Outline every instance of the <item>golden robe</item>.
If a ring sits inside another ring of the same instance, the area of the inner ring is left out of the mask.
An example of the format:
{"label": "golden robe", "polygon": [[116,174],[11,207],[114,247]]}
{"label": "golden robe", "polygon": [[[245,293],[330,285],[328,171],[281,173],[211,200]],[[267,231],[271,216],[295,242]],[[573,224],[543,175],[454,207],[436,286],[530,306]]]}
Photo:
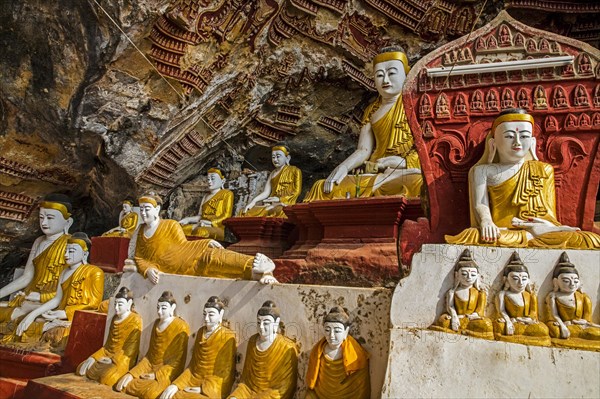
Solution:
{"label": "golden robe", "polygon": [[[320,180],[315,183],[304,199],[304,202],[311,202],[317,200],[346,199],[346,193],[350,193],[350,198],[395,195],[404,195],[408,197],[419,197],[423,180],[421,174],[410,174],[397,178],[388,179],[376,190],[372,190],[379,174],[363,174],[361,175],[348,175],[338,185],[334,185],[333,190],[329,193],[324,193],[324,186],[325,180]],[[414,168],[421,169],[420,163],[414,143],[414,139],[407,121],[401,95],[394,106],[382,117],[371,125],[375,140],[375,147],[368,161],[374,163],[382,158],[390,156],[399,156],[405,158],[407,169]],[[381,105],[381,98],[378,99],[368,107],[363,117],[363,126],[370,122],[372,115]]]}
{"label": "golden robe", "polygon": [[[155,399],[168,387],[175,378],[181,374],[185,365],[189,332],[189,326],[183,319],[176,317],[163,332],[156,330],[160,320],[156,320],[153,327],[150,342],[149,349],[145,357],[133,368],[129,372],[134,378],[126,387],[124,392],[130,395],[138,397],[142,399]],[[141,379],[142,374],[155,373],[155,379]]]}
{"label": "golden robe", "polygon": [[[109,332],[107,340],[103,347],[90,356],[97,360],[86,372],[86,376],[90,379],[97,381],[105,385],[112,386],[135,365],[139,353],[139,349],[142,326],[142,320],[140,315],[132,311],[127,318],[119,322],[113,317],[109,328]],[[105,356],[111,359],[113,363],[105,364],[97,361]]]}
{"label": "golden robe", "polygon": [[264,399],[290,399],[294,396],[297,380],[297,348],[295,343],[288,338],[278,334],[270,347],[262,353],[256,347],[258,333],[249,338],[241,381],[229,397],[235,397],[239,399],[259,398]]}
{"label": "golden robe", "polygon": [[[560,339],[560,327],[549,310],[547,323],[552,341],[555,345],[571,347],[581,349],[590,349],[600,351],[600,328],[591,326],[586,327],[576,324],[567,325],[570,335],[569,339]],[[554,297],[554,299],[557,311],[559,316],[563,322],[568,322],[578,319],[582,319],[592,323],[592,301],[588,295],[579,291],[575,291],[575,307],[571,307],[564,304]]]}
{"label": "golden robe", "polygon": [[138,215],[135,211],[131,211],[121,219],[119,226],[125,230],[124,232],[118,231],[102,233],[102,237],[124,237],[131,238],[138,224]]}
{"label": "golden robe", "polygon": [[543,234],[531,240],[527,238],[526,230],[512,227],[513,216],[525,220],[534,217],[540,218],[548,221],[555,225],[560,225],[556,217],[554,171],[551,165],[539,161],[531,160],[524,163],[519,172],[504,182],[493,186],[488,186],[489,203],[492,219],[499,228],[507,228],[501,231],[500,238],[494,243],[486,243],[480,239],[480,226],[474,225],[455,236],[445,235],[446,243],[466,245],[479,245],[509,247],[529,247],[573,249],[600,249],[600,235],[591,232],[579,231],[562,231]]}
{"label": "golden robe", "polygon": [[[236,347],[235,333],[224,326],[221,326],[207,338],[203,337],[207,327],[203,327],[198,331],[194,346],[192,358],[188,368],[172,383],[180,389],[174,397],[176,399],[211,398],[225,398],[231,390],[234,381],[235,371]],[[189,393],[182,391],[187,387],[201,387],[201,394]]]}
{"label": "golden robe", "polygon": [[224,228],[223,221],[232,216],[234,195],[232,191],[224,189],[220,189],[216,194],[201,205],[200,214],[200,220],[209,220],[213,226],[207,227],[197,226],[197,224],[189,224],[182,226],[185,236],[194,236],[214,239],[222,241],[224,238]]}
{"label": "golden robe", "polygon": [[[295,204],[301,191],[302,185],[302,175],[299,168],[289,165],[285,165],[282,169],[276,176],[272,177],[270,181],[271,187],[270,197],[278,197],[283,205],[291,205]],[[283,211],[283,206],[277,206],[269,210],[264,206],[255,206],[246,212],[241,214],[241,216],[254,217],[280,217],[285,218],[287,217]]]}
{"label": "golden robe", "polygon": [[307,388],[306,399],[344,399],[348,398],[359,399],[369,399],[371,393],[368,354],[353,337],[347,336],[341,347],[343,355],[341,359],[331,360],[324,353],[324,349],[327,344],[326,338],[321,339],[313,348],[310,354],[306,378]]}
{"label": "golden robe", "polygon": [[[479,338],[494,339],[492,321],[484,315],[487,297],[485,291],[476,289],[474,286],[469,289],[469,296],[468,300],[464,301],[454,294],[454,306],[458,316],[465,316],[459,319],[459,328],[458,332],[467,335],[473,336]],[[457,333],[451,327],[451,316],[445,312],[438,320],[436,324],[429,328],[433,330],[453,333]],[[470,320],[467,316],[476,313],[482,318],[476,320]]]}
{"label": "golden robe", "polygon": [[505,311],[510,318],[524,317],[528,317],[536,322],[532,324],[527,324],[517,321],[513,322],[514,331],[513,335],[506,335],[506,324],[504,319],[500,313],[494,323],[494,333],[497,340],[533,345],[540,345],[545,346],[550,345],[549,331],[545,324],[539,322],[538,317],[538,302],[536,296],[527,291],[522,292],[523,306],[513,303],[509,297],[505,295],[504,300]]}
{"label": "golden robe", "polygon": [[237,278],[252,279],[252,269],[253,257],[225,249],[208,247],[209,240],[188,241],[179,223],[173,220],[161,219],[153,236],[149,238],[144,236],[143,228],[139,228],[134,259],[140,273],[145,276],[148,268],[155,268],[164,273],[223,278]]}

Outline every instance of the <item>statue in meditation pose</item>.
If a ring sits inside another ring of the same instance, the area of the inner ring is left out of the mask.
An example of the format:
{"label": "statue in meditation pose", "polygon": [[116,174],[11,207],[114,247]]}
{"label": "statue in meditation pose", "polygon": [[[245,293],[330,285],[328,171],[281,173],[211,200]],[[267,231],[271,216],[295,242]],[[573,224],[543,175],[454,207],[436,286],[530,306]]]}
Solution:
{"label": "statue in meditation pose", "polygon": [[266,301],[258,311],[257,315],[258,333],[249,338],[242,375],[238,385],[229,397],[230,399],[271,398],[291,399],[294,395],[297,381],[297,346],[292,340],[278,333],[280,321],[280,312],[273,301]]}
{"label": "statue in meditation pose", "polygon": [[486,305],[487,293],[479,284],[480,275],[478,266],[473,259],[470,251],[466,248],[461,255],[459,260],[454,267],[454,284],[453,288],[449,289],[445,296],[446,313],[442,314],[435,325],[429,328],[433,330],[454,333],[460,333],[479,338],[494,339],[492,321],[484,315]]}
{"label": "statue in meditation pose", "polygon": [[492,125],[491,133],[487,140],[483,158],[470,170],[469,179],[471,218],[471,227],[455,236],[446,236],[446,242],[454,244],[473,245],[488,245],[510,247],[567,248],[578,249],[600,249],[600,235],[590,232],[585,232],[573,227],[561,225],[556,218],[555,201],[554,171],[551,165],[538,160],[535,151],[536,140],[533,135],[534,118],[521,109],[510,109],[502,112]]}
{"label": "statue in meditation pose", "polygon": [[496,340],[532,345],[547,346],[551,343],[547,326],[538,320],[538,302],[536,294],[530,282],[529,271],[515,251],[503,271],[504,281],[504,286],[496,298],[496,305],[498,317],[494,322],[494,331]]}
{"label": "statue in meditation pose", "polygon": [[121,287],[119,291],[115,296],[114,305],[115,314],[111,320],[108,337],[104,346],[97,351],[79,365],[76,371],[78,375],[84,375],[88,378],[109,386],[112,386],[134,366],[138,358],[142,324],[142,320],[139,314],[132,311],[133,301],[133,293],[126,287]]}
{"label": "statue in meditation pose", "polygon": [[[283,207],[295,204],[301,191],[302,185],[302,175],[300,170],[296,167],[289,165],[291,158],[288,148],[284,146],[276,146],[272,148],[272,162],[275,168],[270,174],[266,184],[262,192],[249,202],[240,216],[267,217],[287,217],[283,211]],[[257,205],[261,200],[264,205]]]}
{"label": "statue in meditation pose", "polygon": [[148,352],[143,359],[117,382],[116,391],[123,391],[128,394],[143,399],[155,399],[171,384],[174,379],[180,375],[185,366],[189,333],[189,325],[182,319],[175,316],[176,302],[170,291],[165,291],[158,300],[157,308],[158,318],[153,325]]}
{"label": "statue in meditation pose", "polygon": [[204,306],[204,326],[198,330],[191,361],[188,368],[161,394],[160,399],[196,399],[210,398],[221,399],[226,397],[231,390],[234,381],[236,354],[236,346],[235,333],[221,324],[224,313],[224,305],[217,296],[211,296]]}
{"label": "statue in meditation pose", "polygon": [[154,284],[158,284],[161,273],[211,277],[257,279],[266,284],[278,282],[271,274],[275,267],[271,259],[262,254],[258,253],[253,257],[225,249],[216,241],[209,239],[193,241],[188,241],[179,223],[173,220],[161,219],[159,215],[162,203],[161,199],[153,194],[139,197],[140,212],[143,223],[132,237],[129,246],[129,258],[125,262],[124,272],[137,271],[147,278]]}
{"label": "statue in meditation pose", "polygon": [[125,200],[122,204],[122,210],[119,216],[119,226],[112,229],[101,235],[103,237],[124,237],[131,238],[131,237],[138,225],[138,215],[133,209],[133,205],[131,201]]}
{"label": "statue in meditation pose", "polygon": [[592,302],[589,296],[581,291],[581,282],[578,270],[570,261],[567,254],[563,252],[560,257],[559,261],[553,272],[553,280],[554,290],[547,295],[546,300],[548,308],[548,325],[553,344],[560,346],[600,351],[600,325],[592,323]]}
{"label": "statue in meditation pose", "polygon": [[209,192],[202,200],[200,208],[200,216],[187,217],[179,221],[186,236],[194,236],[213,239],[223,241],[224,237],[224,228],[223,221],[232,216],[234,195],[232,191],[223,188],[224,182],[224,177],[221,171],[215,168],[210,168],[207,173]]}
{"label": "statue in meditation pose", "polygon": [[[420,163],[405,113],[402,98],[402,89],[407,74],[410,69],[406,55],[399,47],[386,47],[373,59],[374,78],[379,97],[366,109],[363,119],[357,149],[346,159],[324,180],[317,181],[306,196],[304,202],[334,199],[394,195],[404,195],[408,197],[420,197],[422,181]],[[365,170],[364,174],[350,172],[359,168]]]}
{"label": "statue in meditation pose", "polygon": [[343,399],[347,398],[368,399],[371,395],[369,367],[369,355],[353,337],[348,335],[350,327],[348,314],[340,307],[336,306],[325,316],[324,323],[325,336],[313,348],[310,354],[306,378],[307,388],[306,399]]}

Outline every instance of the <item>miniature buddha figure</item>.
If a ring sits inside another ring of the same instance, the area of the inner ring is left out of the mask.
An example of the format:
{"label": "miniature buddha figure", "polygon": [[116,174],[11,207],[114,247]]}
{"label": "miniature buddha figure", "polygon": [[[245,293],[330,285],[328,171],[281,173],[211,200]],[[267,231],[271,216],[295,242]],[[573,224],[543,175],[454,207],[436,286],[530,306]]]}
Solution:
{"label": "miniature buddha figure", "polygon": [[224,313],[224,305],[217,296],[211,296],[204,306],[204,326],[198,330],[191,361],[188,368],[161,394],[160,399],[178,399],[225,398],[231,390],[234,381],[236,354],[236,346],[235,333],[221,324]]}
{"label": "miniature buddha figure", "polygon": [[224,189],[224,177],[221,171],[215,168],[210,168],[207,173],[209,192],[202,200],[200,208],[200,216],[187,217],[179,221],[186,236],[194,236],[213,239],[221,241],[224,239],[224,228],[223,221],[232,216],[234,195],[232,191]]}
{"label": "miniature buddha figure", "polygon": [[254,257],[223,249],[219,243],[211,239],[188,241],[179,223],[173,220],[161,219],[159,215],[162,203],[161,199],[154,195],[147,195],[139,198],[140,212],[143,223],[132,237],[129,246],[129,258],[125,262],[124,272],[137,271],[147,278],[154,284],[158,284],[161,273],[212,277],[256,279],[264,283],[274,283],[278,281],[271,275],[275,267],[271,259],[262,254],[258,253]]}
{"label": "miniature buddha figure", "polygon": [[131,201],[125,200],[122,204],[122,210],[119,216],[119,226],[112,229],[101,235],[104,237],[124,237],[131,238],[131,237],[138,225],[138,215],[133,209],[133,205]]}
{"label": "miniature buddha figure", "polygon": [[325,337],[314,346],[310,354],[306,378],[307,388],[306,399],[342,399],[346,398],[369,399],[371,393],[369,367],[369,355],[353,337],[348,335],[350,327],[348,314],[340,307],[336,306],[329,311],[324,320]]}
{"label": "miniature buddha figure", "polygon": [[[386,47],[374,59],[375,85],[379,94],[378,99],[366,109],[363,119],[357,149],[339,165],[332,172],[326,179],[316,182],[306,196],[304,202],[335,199],[393,195],[404,195],[408,197],[420,197],[422,181],[420,163],[406,116],[402,99],[402,90],[406,75],[410,69],[406,55],[398,47]],[[354,174],[350,172],[358,168],[365,168],[366,174]]]}
{"label": "miniature buddha figure", "polygon": [[[270,174],[266,184],[262,192],[249,202],[240,216],[265,217],[287,217],[283,211],[283,207],[295,204],[301,191],[302,185],[302,175],[299,168],[289,165],[291,156],[287,147],[279,145],[272,148],[272,162],[275,168]],[[256,205],[262,200],[263,205]]]}
{"label": "miniature buddha figure", "polygon": [[39,217],[40,227],[44,235],[36,239],[33,245],[28,259],[25,266],[23,275],[0,289],[0,298],[16,293],[18,294],[9,302],[0,302],[0,334],[6,334],[14,332],[15,323],[10,323],[45,303],[55,296],[60,274],[66,266],[65,257],[69,229],[73,222],[71,216],[72,206],[69,198],[60,194],[48,194],[40,204]]}
{"label": "miniature buddha figure", "polygon": [[233,399],[264,398],[273,398],[290,399],[294,396],[297,380],[297,348],[295,343],[288,338],[278,333],[280,321],[280,312],[274,302],[266,301],[258,311],[257,315],[258,333],[249,338],[242,375],[238,385],[228,398]]}
{"label": "miniature buddha figure", "polygon": [[[27,314],[17,327],[16,332],[17,341],[24,342],[34,342],[39,340],[43,332],[43,340],[63,349],[70,330],[70,326],[76,310],[96,310],[102,300],[104,287],[104,272],[98,267],[87,263],[91,242],[85,233],[74,233],[68,240],[65,255],[67,267],[60,275],[56,295],[51,299]],[[40,321],[35,320],[40,316]]]}
{"label": "miniature buddha figure", "polygon": [[495,336],[497,340],[532,345],[549,346],[550,342],[548,328],[538,320],[538,304],[537,297],[530,282],[528,269],[521,260],[518,254],[514,252],[509,262],[504,269],[503,273],[504,279],[504,287],[498,294],[496,302],[498,317],[494,323]]}
{"label": "miniature buddha figure", "polygon": [[99,382],[105,385],[112,386],[134,366],[138,357],[142,325],[142,320],[140,315],[132,310],[133,302],[133,293],[126,287],[121,287],[115,296],[114,305],[114,314],[110,324],[108,336],[105,345],[80,364],[76,370],[77,374]]}
{"label": "miniature buddha figure", "polygon": [[493,339],[493,326],[491,320],[484,316],[487,298],[487,293],[480,285],[480,278],[478,266],[473,259],[469,250],[465,248],[454,268],[454,286],[446,294],[445,302],[446,308],[446,312],[438,320],[436,324],[429,328],[433,330],[454,333],[459,333],[480,338]]}
{"label": "miniature buddha figure", "polygon": [[471,227],[455,236],[446,236],[446,242],[454,244],[517,247],[596,249],[600,248],[600,235],[590,232],[585,232],[573,227],[561,225],[556,218],[555,203],[554,171],[551,165],[538,161],[535,152],[536,141],[533,135],[534,118],[521,109],[510,109],[501,113],[492,126],[492,134],[488,137],[482,159],[470,170],[469,179],[471,218]]}
{"label": "miniature buddha figure", "polygon": [[547,295],[546,300],[548,308],[548,319],[547,323],[552,339],[552,343],[556,345],[580,349],[600,350],[600,325],[592,323],[592,302],[589,296],[582,292],[579,273],[575,266],[570,261],[567,254],[563,252],[560,257],[559,261],[553,272],[553,280],[554,290]]}
{"label": "miniature buddha figure", "polygon": [[174,379],[180,375],[185,366],[189,333],[189,325],[182,319],[175,316],[176,302],[170,291],[165,291],[158,300],[157,308],[158,318],[153,325],[148,352],[143,359],[117,382],[116,391],[123,391],[128,394],[143,399],[155,399],[171,384]]}

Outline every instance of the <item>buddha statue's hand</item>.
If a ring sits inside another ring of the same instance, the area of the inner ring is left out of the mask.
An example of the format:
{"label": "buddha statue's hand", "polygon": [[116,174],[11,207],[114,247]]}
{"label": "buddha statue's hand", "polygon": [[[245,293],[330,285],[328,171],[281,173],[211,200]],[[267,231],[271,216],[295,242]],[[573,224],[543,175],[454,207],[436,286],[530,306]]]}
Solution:
{"label": "buddha statue's hand", "polygon": [[451,319],[450,326],[453,331],[458,331],[460,325],[459,318],[455,316],[452,316]]}
{"label": "buddha statue's hand", "polygon": [[184,225],[192,223],[190,221],[190,217],[185,217],[187,218],[184,218],[178,222],[180,225]]}
{"label": "buddha statue's hand", "polygon": [[400,156],[387,156],[389,157],[384,157],[377,160],[376,164],[378,170],[393,169],[393,170],[398,169],[406,169],[406,159]]}
{"label": "buddha statue's hand", "polygon": [[170,385],[164,390],[159,398],[160,399],[172,399],[173,397],[178,391],[179,390],[177,386],[173,384],[171,385]]}
{"label": "buddha statue's hand", "polygon": [[224,248],[218,241],[214,240],[210,240],[208,244],[208,247],[211,248],[217,248],[222,249]]}
{"label": "buddha statue's hand", "polygon": [[115,387],[116,390],[120,392],[121,391],[131,382],[134,378],[131,374],[127,373],[118,381]]}
{"label": "buddha statue's hand", "polygon": [[188,393],[192,393],[199,394],[201,393],[201,387],[188,387],[184,388],[184,391]]}
{"label": "buddha statue's hand", "polygon": [[348,174],[348,168],[343,164],[338,165],[327,178],[324,183],[324,193],[330,193],[333,189],[334,185],[338,185]]}
{"label": "buddha statue's hand", "polygon": [[155,373],[145,373],[140,376],[141,379],[148,380],[154,380],[156,376],[155,377]]}
{"label": "buddha statue's hand", "polygon": [[520,228],[524,229],[535,237],[537,237],[546,233],[558,231],[576,231],[580,229],[568,226],[557,226],[547,220],[535,217],[527,219],[527,221],[514,217],[511,222],[514,227]]}
{"label": "buddha statue's hand", "polygon": [[275,268],[275,264],[270,258],[265,255],[261,253],[257,253],[254,258],[253,263],[252,272],[261,275],[272,274]]}
{"label": "buddha statue's hand", "polygon": [[564,323],[559,323],[560,334],[560,338],[565,339],[569,338],[570,336],[570,332],[566,324]]}
{"label": "buddha statue's hand", "polygon": [[495,242],[500,236],[500,230],[495,223],[491,220],[484,219],[481,222],[480,232],[481,238],[484,242]]}
{"label": "buddha statue's hand", "polygon": [[76,371],[78,375],[82,376],[86,374],[87,370],[95,363],[95,359],[92,357],[88,358],[82,362]]}
{"label": "buddha statue's hand", "polygon": [[251,201],[244,209],[244,213],[248,212],[251,209],[256,205],[256,202],[255,201]]}
{"label": "buddha statue's hand", "polygon": [[274,197],[269,197],[263,200],[263,203],[268,203],[272,204],[281,202],[279,197],[272,196]]}
{"label": "buddha statue's hand", "polygon": [[22,335],[29,327],[33,322],[35,320],[35,316],[31,317],[31,313],[29,313],[19,324],[17,327],[15,334],[18,336],[22,336]]}
{"label": "buddha statue's hand", "polygon": [[1,301],[0,304],[0,308],[7,307],[8,307],[9,303],[8,301]]}
{"label": "buddha statue's hand", "polygon": [[588,324],[587,320],[581,319],[575,319],[571,320],[571,323],[575,325],[586,325]]}
{"label": "buddha statue's hand", "polygon": [[146,272],[146,276],[150,282],[151,282],[156,285],[159,282],[160,278],[160,272],[158,269],[154,268],[148,268]]}
{"label": "buddha statue's hand", "polygon": [[24,298],[27,300],[35,302],[39,302],[41,299],[41,294],[38,292],[31,292]]}
{"label": "buddha statue's hand", "polygon": [[481,316],[479,316],[477,312],[472,312],[474,313],[468,314],[465,316],[470,320],[478,320],[482,319]]}
{"label": "buddha statue's hand", "polygon": [[201,227],[210,227],[212,226],[212,222],[208,220],[202,220],[197,224]]}
{"label": "buddha statue's hand", "polygon": [[521,323],[529,325],[534,324],[535,322],[532,318],[528,317],[517,317],[516,320]]}
{"label": "buddha statue's hand", "polygon": [[507,320],[505,320],[505,335],[514,335],[514,327],[513,322],[509,319]]}
{"label": "buddha statue's hand", "polygon": [[99,359],[98,360],[99,363],[108,364],[112,364],[112,359],[109,357],[103,357]]}

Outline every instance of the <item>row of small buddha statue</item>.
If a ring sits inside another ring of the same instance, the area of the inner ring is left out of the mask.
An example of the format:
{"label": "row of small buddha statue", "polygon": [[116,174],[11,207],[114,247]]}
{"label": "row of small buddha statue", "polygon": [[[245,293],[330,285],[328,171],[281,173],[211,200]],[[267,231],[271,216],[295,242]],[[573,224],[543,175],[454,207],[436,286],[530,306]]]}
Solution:
{"label": "row of small buddha statue", "polygon": [[[137,363],[142,327],[141,317],[133,311],[133,293],[123,286],[115,296],[114,307],[115,314],[111,320],[108,338],[104,346],[79,365],[76,373],[134,396],[145,399],[238,398],[292,398],[295,394],[298,375],[298,348],[295,342],[279,332],[281,317],[278,307],[271,301],[266,301],[257,312],[257,333],[249,338],[242,374],[233,392],[237,346],[235,333],[223,324],[225,306],[217,296],[210,297],[204,305],[203,314],[204,325],[197,332],[189,365],[185,368],[190,330],[187,322],[175,315],[177,304],[171,292],[165,290],[157,302],[158,317],[153,325],[147,354]],[[306,398],[338,399],[349,398],[365,399],[370,397],[369,355],[349,333],[350,317],[341,307],[335,307],[325,316],[323,324],[325,335],[313,348],[310,354],[306,379],[307,387]]]}
{"label": "row of small buddha statue", "polygon": [[503,271],[504,286],[497,295],[495,303],[497,312],[494,319],[486,318],[487,293],[480,283],[479,267],[472,257],[469,250],[465,249],[454,268],[454,286],[445,294],[445,311],[430,329],[440,331],[465,334],[474,337],[533,345],[548,346],[552,344],[557,346],[600,351],[600,325],[592,323],[592,302],[589,296],[581,291],[581,282],[578,270],[569,260],[567,254],[563,252],[553,272],[553,290],[546,296],[547,318],[545,325],[538,318],[538,300],[529,277],[529,272],[515,251]]}

